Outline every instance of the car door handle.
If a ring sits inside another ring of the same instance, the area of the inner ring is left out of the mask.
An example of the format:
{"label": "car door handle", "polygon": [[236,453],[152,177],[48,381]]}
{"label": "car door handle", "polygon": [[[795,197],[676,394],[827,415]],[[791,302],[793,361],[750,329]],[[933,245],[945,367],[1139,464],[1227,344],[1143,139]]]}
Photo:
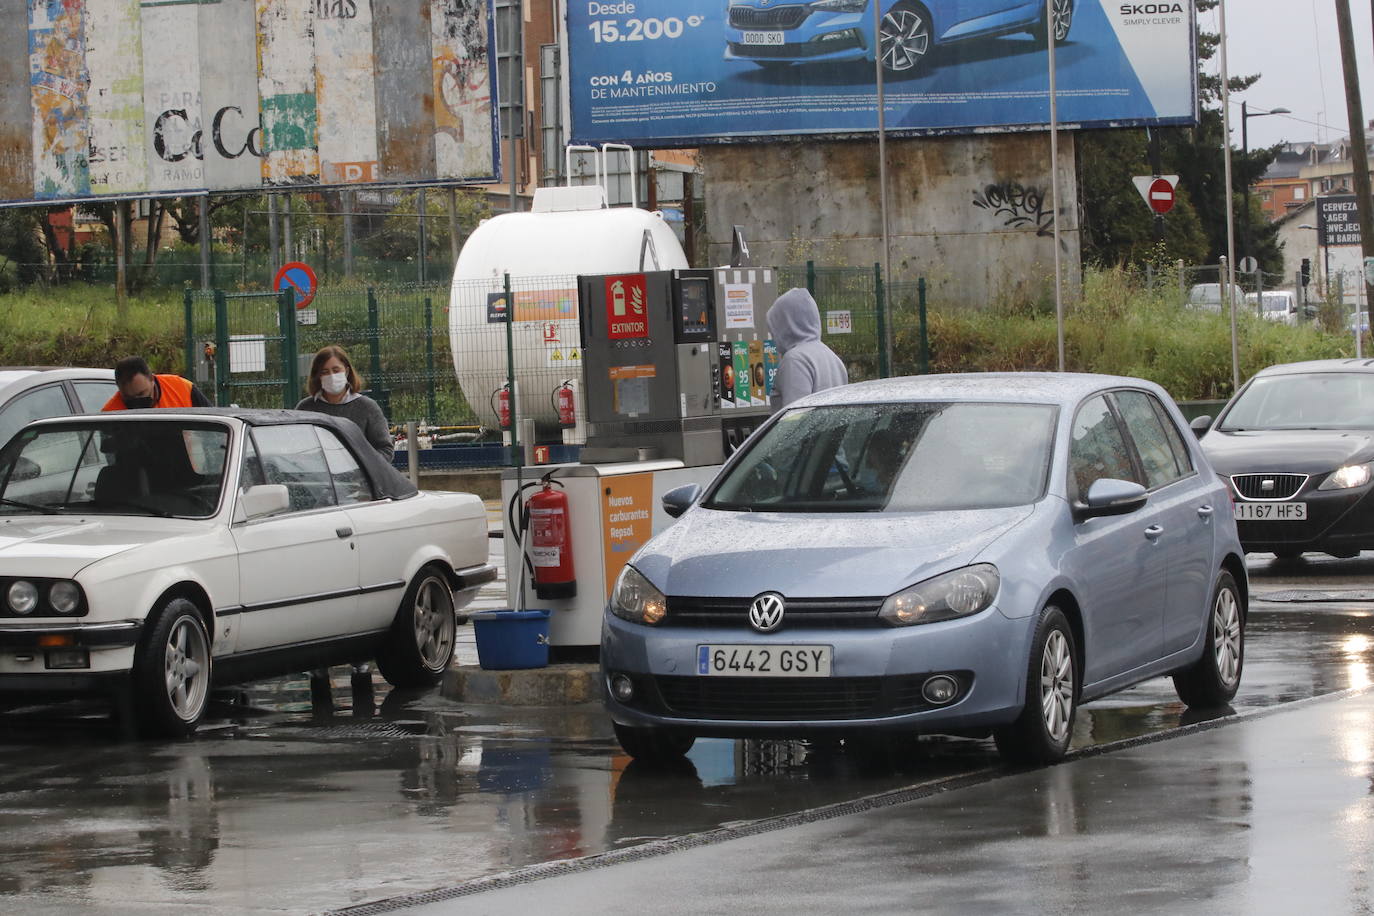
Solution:
{"label": "car door handle", "polygon": [[1203,519],[1209,519],[1214,513],[1214,508],[1210,505],[1203,505],[1198,507],[1197,512],[1198,516]]}
{"label": "car door handle", "polygon": [[1153,525],[1146,528],[1143,532],[1146,538],[1153,541],[1158,539],[1164,533],[1164,528],[1159,525]]}
{"label": "car door handle", "polygon": [[349,537],[353,535],[353,529],[350,527],[344,526],[336,528],[336,534],[340,539]]}

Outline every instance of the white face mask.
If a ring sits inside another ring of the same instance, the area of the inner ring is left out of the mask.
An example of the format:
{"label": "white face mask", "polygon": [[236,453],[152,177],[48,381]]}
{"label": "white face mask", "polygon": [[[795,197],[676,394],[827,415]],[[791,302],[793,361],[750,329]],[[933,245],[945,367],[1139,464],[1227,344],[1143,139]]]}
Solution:
{"label": "white face mask", "polygon": [[342,372],[330,373],[322,375],[320,379],[322,388],[327,394],[336,395],[343,393],[348,387],[347,373]]}

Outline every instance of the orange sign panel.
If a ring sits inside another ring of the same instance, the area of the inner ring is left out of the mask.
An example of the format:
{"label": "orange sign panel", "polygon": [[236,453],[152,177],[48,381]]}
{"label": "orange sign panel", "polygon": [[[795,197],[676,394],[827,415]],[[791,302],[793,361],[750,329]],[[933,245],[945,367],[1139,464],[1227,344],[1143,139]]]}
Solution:
{"label": "orange sign panel", "polygon": [[602,528],[604,543],[605,596],[609,597],[617,577],[630,558],[652,536],[653,475],[649,472],[604,478],[602,492]]}

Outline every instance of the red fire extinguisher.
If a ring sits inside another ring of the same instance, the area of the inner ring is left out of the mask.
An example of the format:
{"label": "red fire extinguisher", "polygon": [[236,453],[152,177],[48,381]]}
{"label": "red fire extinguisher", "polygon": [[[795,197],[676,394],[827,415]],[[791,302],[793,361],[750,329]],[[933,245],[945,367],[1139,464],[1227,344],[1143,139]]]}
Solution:
{"label": "red fire extinguisher", "polygon": [[554,404],[557,415],[559,427],[570,428],[576,426],[575,396],[572,387],[572,379],[563,381],[554,393]]}
{"label": "red fire extinguisher", "polygon": [[541,489],[529,498],[526,509],[528,516],[529,557],[532,565],[535,592],[538,597],[548,599],[575,597],[577,590],[573,558],[568,496],[560,489],[555,489],[553,480],[546,476]]}
{"label": "red fire extinguisher", "polygon": [[491,399],[494,412],[497,414],[499,427],[503,429],[511,429],[511,406],[510,387],[507,383],[494,392]]}

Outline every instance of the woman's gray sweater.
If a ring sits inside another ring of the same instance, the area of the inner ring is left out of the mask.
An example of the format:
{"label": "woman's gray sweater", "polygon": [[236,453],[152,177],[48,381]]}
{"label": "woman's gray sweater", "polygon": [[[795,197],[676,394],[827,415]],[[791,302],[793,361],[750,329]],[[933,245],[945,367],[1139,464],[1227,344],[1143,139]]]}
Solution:
{"label": "woman's gray sweater", "polygon": [[313,396],[305,398],[296,405],[296,409],[317,412],[350,419],[362,430],[367,440],[389,462],[394,454],[394,443],[390,433],[389,425],[379,405],[369,397],[361,395],[343,403],[334,404]]}

